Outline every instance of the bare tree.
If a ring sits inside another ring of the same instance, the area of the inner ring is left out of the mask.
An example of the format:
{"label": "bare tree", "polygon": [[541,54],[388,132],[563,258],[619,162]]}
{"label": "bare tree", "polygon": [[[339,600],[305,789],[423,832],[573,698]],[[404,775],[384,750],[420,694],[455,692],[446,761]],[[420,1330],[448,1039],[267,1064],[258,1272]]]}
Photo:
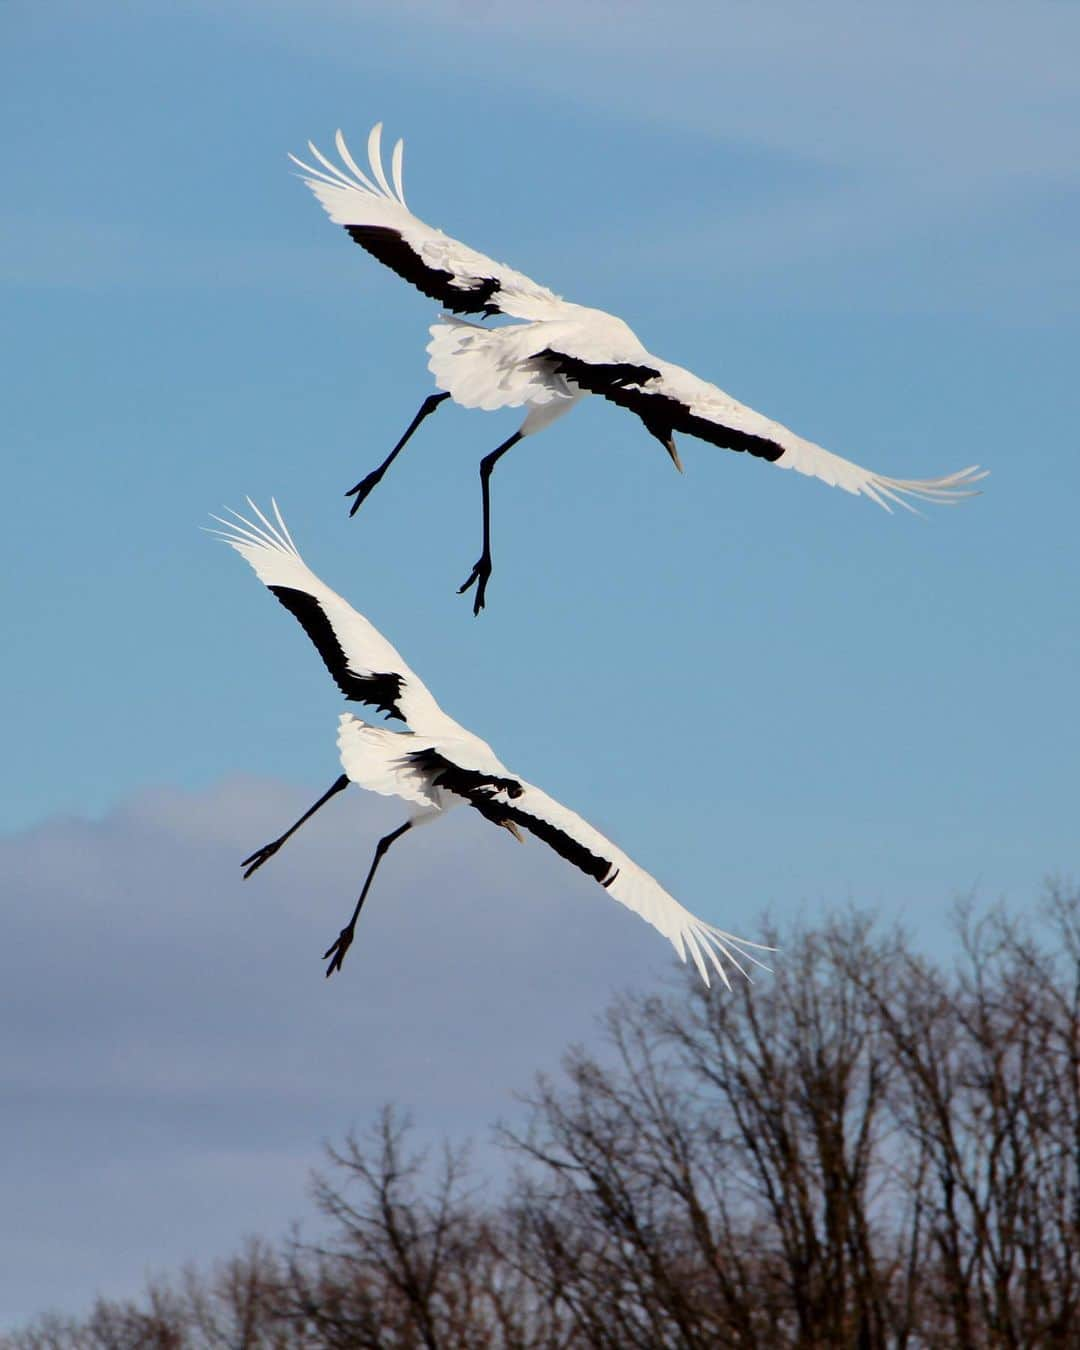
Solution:
{"label": "bare tree", "polygon": [[918,1166],[905,1172],[902,1182],[924,1221],[920,1247],[924,1317],[958,1347],[1032,1347],[1076,1344],[1080,1317],[1080,1229],[1077,1222],[1080,1199],[1080,1079],[1080,947],[1077,942],[1077,901],[1056,890],[1047,907],[1054,944],[1048,949],[1035,941],[1027,927],[996,910],[976,921],[969,905],[957,913],[960,955],[950,975],[903,952],[891,992],[851,970],[872,1000],[895,1068],[890,1099],[898,1129],[911,1141]]}
{"label": "bare tree", "polygon": [[[851,952],[865,965],[882,962],[896,939],[871,943],[865,922],[849,922],[787,944],[775,981],[721,998],[681,994],[672,1000],[625,999],[609,1013],[606,1029],[615,1062],[607,1068],[580,1050],[567,1057],[564,1089],[543,1082],[532,1100],[532,1129],[509,1140],[540,1172],[523,1179],[523,1222],[566,1300],[573,1306],[589,1343],[599,1345],[868,1346],[903,1343],[908,1253],[877,1217],[895,1198],[874,1167],[886,1133],[885,1092],[890,1069],[868,999],[852,981],[837,978],[837,960]],[[589,1310],[596,1310],[597,1327],[586,1326]]]}
{"label": "bare tree", "polygon": [[440,1166],[430,1178],[430,1194],[421,1189],[427,1161],[423,1154],[409,1153],[404,1145],[409,1123],[386,1107],[365,1142],[348,1135],[343,1150],[329,1150],[330,1161],[344,1185],[319,1176],[314,1183],[315,1206],[332,1222],[333,1241],[317,1247],[295,1244],[290,1258],[290,1315],[294,1323],[306,1321],[325,1346],[390,1346],[406,1348],[483,1347],[493,1343],[483,1326],[489,1311],[482,1277],[487,1236],[482,1218],[474,1212],[467,1190],[466,1153],[445,1148]]}
{"label": "bare tree", "polygon": [[569,1051],[558,1080],[538,1079],[520,1127],[499,1132],[516,1170],[499,1194],[479,1190],[464,1152],[446,1147],[436,1160],[411,1149],[408,1121],[387,1107],[368,1134],[331,1151],[313,1194],[328,1235],[323,1242],[252,1243],[231,1262],[151,1283],[140,1301],[100,1301],[85,1320],[46,1317],[0,1341],[3,1350],[303,1350],[385,1346],[393,1350],[706,1350],[926,1350],[931,1347],[1053,1350],[1080,1345],[1080,893],[1051,887],[1039,923],[960,906],[951,964],[928,959],[900,932],[881,932],[867,916],[849,912],[812,931],[784,932],[775,974],[750,987],[707,994],[688,981],[664,998],[626,995],[608,1011],[597,1047]]}

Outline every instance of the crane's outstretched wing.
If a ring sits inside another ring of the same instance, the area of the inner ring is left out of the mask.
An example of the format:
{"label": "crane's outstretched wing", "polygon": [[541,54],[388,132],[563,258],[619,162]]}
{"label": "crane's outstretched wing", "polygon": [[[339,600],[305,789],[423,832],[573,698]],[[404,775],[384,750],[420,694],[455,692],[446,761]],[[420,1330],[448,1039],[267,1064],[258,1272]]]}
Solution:
{"label": "crane's outstretched wing", "polygon": [[378,122],[371,131],[368,142],[370,177],[356,164],[339,129],[334,139],[344,167],[334,164],[309,141],[309,148],[320,169],[289,155],[333,222],[343,226],[355,242],[423,293],[453,312],[479,314],[505,313],[520,318],[542,318],[561,305],[560,297],[526,276],[474,250],[415,217],[405,203],[402,180],[403,141],[398,140],[391,155],[392,187],[383,169],[380,147],[382,124]]}
{"label": "crane's outstretched wing", "polygon": [[609,351],[598,352],[595,360],[589,354],[549,349],[539,354],[556,371],[578,387],[635,412],[675,456],[673,432],[683,432],[724,448],[742,451],[855,494],[865,495],[890,512],[890,502],[914,511],[906,497],[947,505],[977,493],[971,486],[989,473],[976,465],[935,479],[898,479],[881,475],[832,453],[732,398],[724,391],[680,367],[654,357],[644,350],[629,361],[611,361]]}
{"label": "crane's outstretched wing", "polygon": [[318,578],[303,561],[274,501],[275,526],[247,499],[259,523],[255,523],[232,511],[233,521],[214,516],[225,529],[211,531],[235,548],[250,564],[261,581],[298,620],[314,644],[336,684],[348,700],[372,706],[425,735],[444,735],[459,728],[439,707],[428,689],[372,624]]}
{"label": "crane's outstretched wing", "polygon": [[480,776],[460,767],[434,748],[409,753],[404,760],[431,775],[434,785],[457,794],[493,823],[524,828],[598,883],[614,898],[644,919],[669,940],[684,963],[689,955],[707,987],[710,983],[708,962],[730,989],[725,960],[749,980],[750,974],[740,960],[767,969],[748,949],[768,952],[771,948],[736,937],[695,917],[619,848],[577,814],[525,780],[511,778],[503,788],[496,779],[478,781]]}

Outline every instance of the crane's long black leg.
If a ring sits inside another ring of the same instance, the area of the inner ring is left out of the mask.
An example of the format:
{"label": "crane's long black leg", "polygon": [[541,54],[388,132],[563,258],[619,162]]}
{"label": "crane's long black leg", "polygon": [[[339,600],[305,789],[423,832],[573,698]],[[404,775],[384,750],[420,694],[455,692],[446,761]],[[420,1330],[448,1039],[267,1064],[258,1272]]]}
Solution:
{"label": "crane's long black leg", "polygon": [[356,495],[349,512],[350,517],[355,514],[370,492],[382,478],[389,467],[424,419],[436,410],[438,406],[451,395],[447,392],[441,392],[427,397],[400,439],[383,463],[347,492],[346,497]]}
{"label": "crane's long black leg", "polygon": [[349,778],[343,773],[321,798],[292,825],[283,835],[259,849],[242,862],[241,866],[247,869],[244,873],[244,879],[248,878],[265,862],[274,855],[287,840],[313,815],[330,799],[349,785]]}
{"label": "crane's long black leg", "polygon": [[482,553],[469,576],[459,589],[458,593],[463,594],[476,582],[477,587],[473,608],[474,616],[479,614],[485,603],[486,586],[492,572],[492,562],[490,542],[490,495],[489,482],[494,466],[505,453],[524,437],[520,429],[483,459],[480,465],[480,474],[482,490],[483,528],[483,542]]}
{"label": "crane's long black leg", "polygon": [[341,931],[336,941],[324,954],[323,959],[330,962],[326,971],[327,978],[336,970],[340,969],[345,956],[353,940],[355,926],[380,861],[394,841],[400,837],[411,828],[412,822],[408,822],[379,840],[367,877],[349,923]]}

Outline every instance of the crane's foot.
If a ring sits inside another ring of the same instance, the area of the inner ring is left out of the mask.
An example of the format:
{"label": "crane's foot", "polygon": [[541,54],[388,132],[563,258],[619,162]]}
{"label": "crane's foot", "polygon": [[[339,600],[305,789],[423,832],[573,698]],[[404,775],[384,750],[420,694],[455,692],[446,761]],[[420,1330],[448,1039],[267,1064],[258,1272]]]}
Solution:
{"label": "crane's foot", "polygon": [[486,587],[492,571],[491,559],[485,554],[475,564],[468,578],[458,589],[458,594],[463,594],[476,584],[476,592],[473,605],[474,616],[478,616],[485,605]]}
{"label": "crane's foot", "polygon": [[325,973],[327,978],[341,968],[345,956],[352,943],[354,935],[354,925],[350,924],[341,930],[338,938],[324,954],[322,959],[328,960],[329,964]]}
{"label": "crane's foot", "polygon": [[264,846],[242,861],[240,865],[246,869],[243,874],[243,879],[247,879],[264,863],[274,856],[280,847],[283,841],[279,839]]}
{"label": "crane's foot", "polygon": [[350,506],[349,513],[350,518],[355,514],[373,489],[380,482],[383,475],[383,469],[380,467],[367,475],[357,484],[343,495],[347,497],[353,496],[355,499]]}

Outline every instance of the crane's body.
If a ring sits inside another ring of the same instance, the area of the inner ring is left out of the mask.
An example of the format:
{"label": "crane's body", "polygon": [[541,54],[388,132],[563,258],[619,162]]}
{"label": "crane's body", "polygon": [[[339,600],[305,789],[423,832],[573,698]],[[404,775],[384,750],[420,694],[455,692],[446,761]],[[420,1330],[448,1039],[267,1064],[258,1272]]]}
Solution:
{"label": "crane's body", "polygon": [[[405,202],[402,174],[403,144],[397,141],[391,159],[392,184],[382,168],[380,124],[375,125],[368,140],[369,174],[357,166],[340,131],[336,135],[339,165],[308,143],[319,168],[291,156],[328,215],[367,251],[449,312],[430,327],[429,366],[441,394],[429,396],[387,458],[348,492],[355,512],[420,425],[448,397],[467,409],[527,408],[521,428],[481,461],[484,549],[462,591],[476,584],[474,614],[483,607],[491,566],[489,478],[497,460],[519,441],[549,425],[587,394],[595,394],[636,414],[681,470],[674,434],[678,431],[795,471],[872,500],[889,511],[891,503],[909,507],[908,498],[947,504],[967,495],[984,473],[974,466],[934,479],[896,479],[872,472],[821,447],[745,405],[688,370],[654,356],[620,317],[567,301],[525,275],[473,249],[414,216]],[[490,328],[464,315],[486,318],[500,314],[516,322]]]}
{"label": "crane's body", "polygon": [[304,563],[274,502],[274,523],[250,503],[256,522],[235,514],[217,533],[246,559],[259,578],[304,627],[346,700],[371,706],[408,725],[400,731],[372,724],[349,712],[339,717],[338,746],[343,775],[288,831],[243,861],[249,877],[316,811],[351,782],[369,790],[402,799],[407,809],[405,824],[381,839],[352,918],[326,953],[328,975],[339,968],[353,937],[355,924],[382,856],[399,836],[464,804],[521,839],[523,830],[540,839],[669,939],[684,962],[689,955],[707,985],[710,965],[728,983],[724,961],[746,974],[740,960],[760,964],[747,948],[762,949],[697,919],[620,849],[585,820],[507,768],[488,744],[445,714],[424,684],[372,624],[325,584]]}

